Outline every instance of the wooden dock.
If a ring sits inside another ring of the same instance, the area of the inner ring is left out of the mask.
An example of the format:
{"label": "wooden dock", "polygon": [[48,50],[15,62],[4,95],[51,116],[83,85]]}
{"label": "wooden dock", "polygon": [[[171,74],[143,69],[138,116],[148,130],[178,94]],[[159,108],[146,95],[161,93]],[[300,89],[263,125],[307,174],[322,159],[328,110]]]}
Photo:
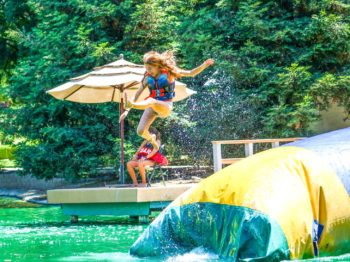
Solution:
{"label": "wooden dock", "polygon": [[60,204],[64,214],[71,216],[71,222],[77,222],[79,216],[90,215],[108,215],[138,217],[139,219],[146,220],[152,211],[163,209],[178,196],[193,186],[193,184],[187,184],[185,185],[173,185],[149,187],[109,187],[89,188],[67,189],[62,189],[48,190],[47,193],[48,203],[53,204]]}

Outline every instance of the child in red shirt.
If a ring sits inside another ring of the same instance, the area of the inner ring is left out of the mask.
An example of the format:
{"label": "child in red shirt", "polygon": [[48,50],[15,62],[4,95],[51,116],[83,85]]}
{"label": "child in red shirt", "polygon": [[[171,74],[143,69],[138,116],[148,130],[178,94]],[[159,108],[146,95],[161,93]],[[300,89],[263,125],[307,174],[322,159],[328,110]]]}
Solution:
{"label": "child in red shirt", "polygon": [[[136,177],[135,168],[138,168],[141,178],[142,182],[141,186],[146,186],[146,175],[145,166],[152,166],[156,164],[163,165],[169,164],[167,158],[158,151],[149,158],[146,157],[153,151],[153,145],[146,140],[144,140],[132,159],[127,164],[127,169],[133,182],[133,186],[138,186],[137,178]],[[156,141],[159,147],[161,143],[160,140],[160,134],[158,130],[152,127],[151,127],[149,131]]]}

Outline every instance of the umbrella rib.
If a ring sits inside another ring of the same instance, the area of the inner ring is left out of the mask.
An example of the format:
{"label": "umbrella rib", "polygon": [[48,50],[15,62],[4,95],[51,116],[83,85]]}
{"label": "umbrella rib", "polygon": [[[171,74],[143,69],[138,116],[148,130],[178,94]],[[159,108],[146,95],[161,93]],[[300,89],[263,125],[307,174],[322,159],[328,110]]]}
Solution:
{"label": "umbrella rib", "polygon": [[121,85],[111,85],[114,89],[118,89],[121,93],[122,92],[121,87],[120,89]]}
{"label": "umbrella rib", "polygon": [[114,89],[113,87],[113,92],[111,100],[112,103],[114,98],[115,93],[115,89],[116,89],[113,85]]}
{"label": "umbrella rib", "polygon": [[137,81],[133,81],[132,83],[127,86],[123,88],[123,91],[133,86],[138,83]]}
{"label": "umbrella rib", "polygon": [[64,96],[63,100],[67,100],[66,99],[74,94],[81,89],[84,85],[80,85],[75,91],[69,94],[65,97]]}

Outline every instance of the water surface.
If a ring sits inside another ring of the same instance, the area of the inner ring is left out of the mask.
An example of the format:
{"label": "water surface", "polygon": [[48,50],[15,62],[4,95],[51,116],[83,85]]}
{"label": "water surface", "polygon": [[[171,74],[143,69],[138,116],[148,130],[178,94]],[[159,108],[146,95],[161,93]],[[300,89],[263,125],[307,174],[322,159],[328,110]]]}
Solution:
{"label": "water surface", "polygon": [[[63,215],[60,206],[42,206],[24,202],[13,198],[8,198],[0,197],[0,261],[24,261],[28,262],[47,261],[163,261],[221,261],[217,255],[213,254],[201,247],[195,248],[191,252],[168,258],[148,258],[140,259],[129,255],[129,248],[144,230],[148,225],[135,222],[127,217],[93,216],[80,217],[78,224],[70,224],[70,217]],[[310,260],[303,260],[303,262],[316,261],[350,261],[350,254],[341,256]]]}

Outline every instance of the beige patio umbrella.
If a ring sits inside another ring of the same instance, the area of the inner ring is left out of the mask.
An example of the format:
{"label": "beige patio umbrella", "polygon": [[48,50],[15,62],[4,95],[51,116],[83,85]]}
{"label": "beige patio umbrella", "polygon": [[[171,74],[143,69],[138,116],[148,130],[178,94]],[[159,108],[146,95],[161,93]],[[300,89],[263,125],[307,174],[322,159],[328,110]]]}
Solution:
{"label": "beige patio umbrella", "polygon": [[[84,103],[120,102],[123,98],[123,92],[127,93],[128,97],[132,97],[139,87],[145,72],[145,69],[143,65],[138,65],[124,60],[122,54],[119,60],[103,66],[94,68],[95,70],[89,73],[73,78],[68,82],[61,85],[46,92],[58,99],[66,100],[75,102]],[[177,81],[175,83],[176,95],[173,100],[174,102],[182,100],[195,93],[195,91],[188,89],[184,83]],[[138,100],[142,100],[149,95],[149,91],[145,89]]]}
{"label": "beige patio umbrella", "polygon": [[[95,68],[92,72],[70,79],[70,81],[50,90],[46,92],[58,99],[81,103],[93,103],[116,102],[120,103],[119,108],[120,115],[124,112],[123,101],[125,91],[129,97],[132,97],[136,92],[139,87],[144,76],[145,70],[144,66],[132,63],[124,60],[123,55],[120,55],[120,59],[114,62]],[[196,92],[190,89],[183,83],[176,81],[175,84],[175,96],[173,101],[179,101],[188,97]],[[124,121],[121,121],[120,126],[121,143],[120,146],[121,157],[120,168],[120,182],[124,184]],[[147,87],[142,93],[138,100],[142,100],[150,94]]]}

